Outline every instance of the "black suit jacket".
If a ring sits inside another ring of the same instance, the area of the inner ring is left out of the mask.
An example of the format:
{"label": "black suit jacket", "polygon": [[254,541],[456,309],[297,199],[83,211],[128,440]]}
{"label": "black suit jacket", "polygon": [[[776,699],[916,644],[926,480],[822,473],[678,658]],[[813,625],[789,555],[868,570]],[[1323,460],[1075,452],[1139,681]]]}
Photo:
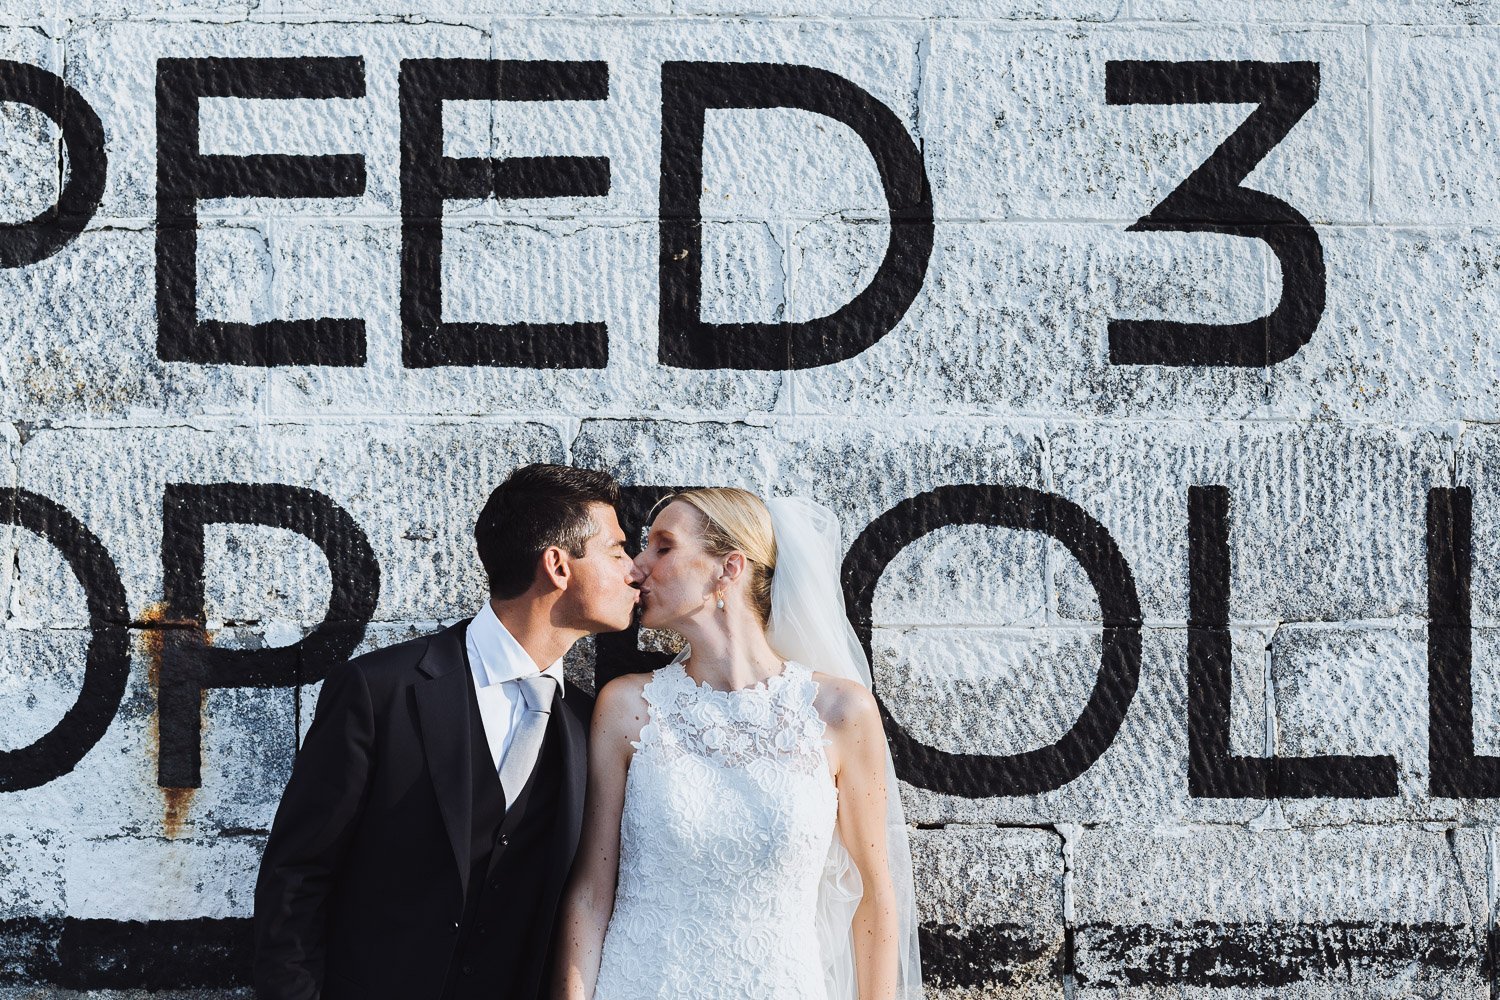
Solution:
{"label": "black suit jacket", "polygon": [[[485,736],[471,733],[464,621],[437,633],[366,654],[330,671],[279,807],[260,868],[255,897],[255,987],[266,1000],[335,1000],[339,998],[419,1000],[438,996],[458,940],[468,884],[473,801],[471,739]],[[578,846],[586,780],[586,738],[591,699],[570,686],[558,716],[564,778],[557,827],[561,833],[544,888],[546,914],[551,917]]]}

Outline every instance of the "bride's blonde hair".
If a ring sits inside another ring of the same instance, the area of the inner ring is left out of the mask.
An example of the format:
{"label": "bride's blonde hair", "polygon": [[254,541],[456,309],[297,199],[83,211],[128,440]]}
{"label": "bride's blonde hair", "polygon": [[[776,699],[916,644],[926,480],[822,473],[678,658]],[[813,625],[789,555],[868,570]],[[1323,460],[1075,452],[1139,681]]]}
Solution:
{"label": "bride's blonde hair", "polygon": [[687,490],[667,496],[658,503],[652,513],[675,501],[682,501],[695,508],[702,516],[701,536],[706,550],[716,558],[737,550],[744,553],[749,564],[748,597],[763,626],[768,624],[771,611],[771,583],[777,560],[776,544],[770,515],[763,501],[752,492],[733,487],[712,487]]}

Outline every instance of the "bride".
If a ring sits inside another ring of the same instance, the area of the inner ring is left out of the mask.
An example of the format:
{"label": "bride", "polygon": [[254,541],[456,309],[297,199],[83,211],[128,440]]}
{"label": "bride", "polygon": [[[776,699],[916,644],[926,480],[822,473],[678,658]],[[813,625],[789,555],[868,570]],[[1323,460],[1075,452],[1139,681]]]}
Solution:
{"label": "bride", "polygon": [[583,838],[559,916],[555,999],[569,1000],[912,1000],[921,996],[912,882],[905,824],[865,657],[845,615],[838,574],[841,551],[837,521],[825,507],[795,498],[763,501],[742,489],[720,488],[684,491],[663,500],[635,568],[645,627],[676,630],[687,642],[678,658],[659,671],[618,677],[600,690],[593,718]]}

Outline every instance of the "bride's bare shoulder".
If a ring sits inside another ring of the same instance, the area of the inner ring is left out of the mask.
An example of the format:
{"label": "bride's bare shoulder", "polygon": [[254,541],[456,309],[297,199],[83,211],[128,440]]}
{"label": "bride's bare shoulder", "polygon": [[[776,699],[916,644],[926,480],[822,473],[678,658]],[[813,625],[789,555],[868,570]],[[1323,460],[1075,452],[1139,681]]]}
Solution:
{"label": "bride's bare shoulder", "polygon": [[653,676],[649,671],[621,675],[608,681],[599,691],[595,701],[593,725],[595,737],[608,736],[630,740],[636,740],[647,719],[648,706],[642,691]]}
{"label": "bride's bare shoulder", "polygon": [[812,676],[819,686],[813,704],[827,728],[836,733],[862,733],[873,727],[874,731],[880,731],[882,727],[877,703],[870,689],[858,681],[813,671]]}

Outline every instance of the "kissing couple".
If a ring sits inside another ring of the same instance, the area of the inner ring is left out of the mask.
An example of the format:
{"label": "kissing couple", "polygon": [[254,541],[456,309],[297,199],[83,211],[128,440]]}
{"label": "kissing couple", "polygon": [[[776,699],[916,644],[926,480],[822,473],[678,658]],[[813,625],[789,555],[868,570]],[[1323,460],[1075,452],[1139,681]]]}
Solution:
{"label": "kissing couple", "polygon": [[[762,499],[739,488],[694,489],[669,496],[654,510],[640,555],[631,560],[617,515],[619,485],[605,473],[551,464],[520,467],[491,494],[473,530],[491,596],[474,617],[427,636],[365,654],[329,672],[273,824],[256,885],[254,983],[265,1000],[909,1000],[921,996],[913,886],[905,823],[866,657],[846,617],[838,573],[843,548],[834,514],[803,498]],[[637,609],[642,626],[675,631],[686,641],[675,660],[654,672],[622,675],[603,686],[589,711],[587,694],[564,683],[562,657],[584,635],[626,629]]]}

